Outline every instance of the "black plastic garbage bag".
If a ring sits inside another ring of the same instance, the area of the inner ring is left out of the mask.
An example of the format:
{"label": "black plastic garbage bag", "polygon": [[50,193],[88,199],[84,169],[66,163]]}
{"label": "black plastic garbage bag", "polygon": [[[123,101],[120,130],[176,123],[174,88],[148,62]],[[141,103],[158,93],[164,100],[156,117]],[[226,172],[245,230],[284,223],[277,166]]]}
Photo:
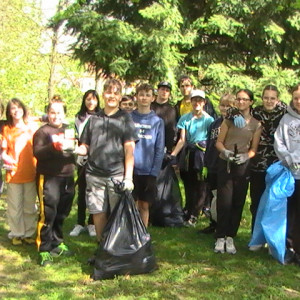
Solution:
{"label": "black plastic garbage bag", "polygon": [[149,273],[157,268],[156,262],[151,243],[150,235],[147,231],[142,221],[131,194],[130,192],[121,192],[121,196],[120,200],[113,210],[105,227],[103,233],[103,239],[99,246],[96,255],[94,267],[94,272],[91,277],[95,280],[111,279],[118,275]]}
{"label": "black plastic garbage bag", "polygon": [[171,164],[166,164],[160,172],[157,179],[157,185],[158,191],[157,200],[153,204],[151,208],[150,215],[151,224],[154,226],[173,227],[179,227],[183,226],[184,219],[183,218],[182,201],[182,197],[180,191],[178,179],[175,173],[174,169]]}

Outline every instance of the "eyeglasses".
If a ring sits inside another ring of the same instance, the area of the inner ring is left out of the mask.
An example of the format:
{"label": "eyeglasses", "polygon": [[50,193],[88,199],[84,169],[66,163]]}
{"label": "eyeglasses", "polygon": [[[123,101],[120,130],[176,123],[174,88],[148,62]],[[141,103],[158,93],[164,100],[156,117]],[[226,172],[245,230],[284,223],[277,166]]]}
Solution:
{"label": "eyeglasses", "polygon": [[247,98],[236,98],[235,100],[239,102],[244,101],[244,102],[249,101],[251,101],[251,99]]}

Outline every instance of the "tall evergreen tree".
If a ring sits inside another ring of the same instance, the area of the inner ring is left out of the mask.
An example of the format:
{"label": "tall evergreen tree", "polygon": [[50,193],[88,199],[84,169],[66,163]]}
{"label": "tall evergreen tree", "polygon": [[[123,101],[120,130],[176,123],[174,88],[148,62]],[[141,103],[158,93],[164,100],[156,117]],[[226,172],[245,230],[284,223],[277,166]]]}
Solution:
{"label": "tall evergreen tree", "polygon": [[247,1],[229,0],[209,0],[205,1],[193,0],[159,0],[155,1],[145,0],[118,1],[106,0],[78,0],[61,14],[56,16],[56,21],[66,20],[68,29],[78,40],[73,46],[75,57],[96,71],[102,69],[109,74],[114,73],[127,80],[146,79],[154,83],[165,77],[174,83],[179,74],[189,72],[203,84],[213,86],[217,91],[244,86],[260,89],[267,80],[287,87],[295,82],[299,73],[300,59],[300,23],[299,0],[251,0]]}

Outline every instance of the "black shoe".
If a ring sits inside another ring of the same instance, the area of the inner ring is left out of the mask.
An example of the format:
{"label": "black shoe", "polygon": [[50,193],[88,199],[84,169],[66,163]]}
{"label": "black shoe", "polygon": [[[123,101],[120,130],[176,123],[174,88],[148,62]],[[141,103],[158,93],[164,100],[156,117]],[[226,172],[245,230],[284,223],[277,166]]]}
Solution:
{"label": "black shoe", "polygon": [[55,248],[50,251],[51,256],[55,257],[62,256],[62,255],[65,256],[72,256],[73,254],[73,252],[69,250],[69,248],[63,243],[62,243]]}
{"label": "black shoe", "polygon": [[95,262],[97,255],[98,250],[100,243],[101,242],[97,242],[98,245],[93,254],[89,259],[88,257],[87,263],[90,265],[94,265],[95,263]]}
{"label": "black shoe", "polygon": [[287,248],[285,253],[284,260],[284,264],[290,264],[294,262],[297,263],[296,260],[297,260],[296,256],[297,254],[295,252],[293,248]]}
{"label": "black shoe", "polygon": [[202,215],[203,215],[209,219],[211,218],[211,213],[210,208],[206,207],[205,206],[202,210]]}
{"label": "black shoe", "polygon": [[186,211],[184,208],[183,213],[183,217],[184,221],[188,221],[190,219],[190,215],[187,209]]}
{"label": "black shoe", "polygon": [[50,253],[46,251],[39,253],[40,257],[40,261],[39,263],[42,267],[46,267],[46,266],[54,264],[53,263],[53,259]]}
{"label": "black shoe", "polygon": [[300,267],[300,255],[296,253],[295,252],[293,259],[295,260],[293,260],[296,265]]}
{"label": "black shoe", "polygon": [[212,224],[209,225],[209,226],[205,228],[198,231],[198,233],[203,234],[210,234],[215,232],[216,228],[216,226]]}
{"label": "black shoe", "polygon": [[92,266],[95,265],[96,255],[91,256],[89,259],[88,257],[87,263]]}

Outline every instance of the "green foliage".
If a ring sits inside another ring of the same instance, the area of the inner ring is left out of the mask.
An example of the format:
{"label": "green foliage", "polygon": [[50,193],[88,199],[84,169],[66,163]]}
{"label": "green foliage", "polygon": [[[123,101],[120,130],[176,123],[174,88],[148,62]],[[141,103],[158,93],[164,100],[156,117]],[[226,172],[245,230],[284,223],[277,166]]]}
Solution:
{"label": "green foliage", "polygon": [[80,79],[84,73],[84,68],[80,67],[79,62],[73,59],[66,55],[62,54],[57,54],[58,59],[57,63],[56,74],[54,89],[54,94],[60,95],[66,104],[67,108],[67,117],[74,119],[75,114],[77,113],[81,105],[82,97],[82,93],[80,89]]}
{"label": "green foliage", "polygon": [[1,92],[1,98],[7,100],[13,97],[18,97],[32,108],[36,107],[41,99],[45,96],[46,90],[48,65],[47,58],[42,55],[39,50],[41,47],[41,39],[37,38],[41,36],[40,16],[34,1],[29,1],[25,2],[20,0],[2,0],[0,4],[1,32],[0,30],[0,54],[1,68],[0,72]]}
{"label": "green foliage", "polygon": [[266,33],[269,37],[269,44],[273,43],[271,42],[280,43],[282,40],[282,36],[284,35],[285,31],[282,27],[278,26],[274,21],[272,21],[266,26],[265,27],[265,31]]}
{"label": "green foliage", "polygon": [[[173,71],[182,60],[182,55],[174,45],[183,40],[179,30],[182,19],[178,9],[168,1],[163,1],[144,8],[141,1],[134,5],[125,8],[130,11],[126,16],[122,14],[122,9],[111,12],[109,18],[99,12],[96,16],[93,12],[88,11],[84,14],[80,14],[80,18],[86,18],[89,20],[82,26],[81,20],[76,17],[71,16],[68,20],[68,27],[72,28],[73,32],[80,32],[78,40],[75,46],[75,56],[80,59],[83,63],[89,63],[95,70],[102,69],[108,74],[115,73],[119,76],[131,81],[137,79],[146,80],[155,83],[166,77],[175,84],[175,77]],[[106,11],[105,2],[102,6],[99,4],[98,10]],[[92,32],[92,28],[98,28]]]}
{"label": "green foliage", "polygon": [[203,19],[201,18],[195,22],[195,23],[200,25],[199,29],[204,29],[207,33],[211,34],[218,33],[222,35],[227,35],[231,37],[233,37],[236,35],[239,28],[243,27],[242,23],[238,22],[232,18],[228,18],[227,16],[216,14],[210,17],[207,22],[203,22]]}
{"label": "green foliage", "polygon": [[[1,63],[0,72],[0,79],[1,85],[0,94],[0,98],[5,102],[14,97],[16,97],[23,101],[28,107],[33,115],[39,115],[43,114],[45,105],[48,101],[47,96],[48,81],[50,72],[50,59],[49,55],[45,50],[44,39],[41,33],[45,33],[45,28],[42,24],[41,19],[41,12],[37,1],[33,0],[24,1],[18,0],[2,0],[0,4],[1,29],[0,34],[0,59]],[[67,55],[58,55],[56,79],[55,93],[63,96],[71,106],[69,111],[73,113],[79,109],[75,107],[74,98],[78,98],[80,91],[79,87],[76,83],[76,79],[83,73],[83,69],[78,69],[78,61],[70,60]],[[59,84],[62,78],[68,79],[72,84],[67,86]]]}
{"label": "green foliage", "polygon": [[140,1],[120,3],[111,3],[111,1],[93,1],[96,3],[89,5],[78,0],[74,5],[68,8],[63,16],[67,21],[67,28],[78,37],[77,42],[73,45],[75,56],[84,64],[89,64],[90,68],[96,71],[101,69],[108,74],[114,73],[130,81],[137,79],[147,80],[154,84],[166,77],[173,83],[177,80],[174,72],[183,60],[184,54],[179,51],[177,44],[192,45],[192,37],[184,39],[180,30],[183,20],[178,8],[177,1],[159,1],[150,5],[145,1]]}
{"label": "green foliage", "polygon": [[[72,47],[76,61],[70,61],[66,55],[59,55],[59,67],[55,79],[55,93],[61,93],[70,106],[69,112],[77,111],[75,99],[80,99],[80,90],[75,78],[80,78],[85,68],[95,71],[98,76],[103,71],[108,75],[114,74],[130,82],[138,79],[156,84],[163,79],[167,79],[176,87],[176,79],[182,74],[189,74],[194,78],[198,87],[204,87],[209,94],[215,94],[220,96],[223,92],[234,91],[238,88],[247,87],[259,95],[264,84],[269,83],[276,83],[281,91],[283,99],[289,99],[288,89],[299,80],[300,68],[300,23],[299,0],[279,0],[275,2],[271,0],[251,0],[247,1],[229,0],[188,1],[172,0],[146,0],[124,1],[99,0],[89,1],[77,0],[58,13],[49,24],[54,28],[66,21],[66,30],[77,39]],[[50,69],[49,55],[40,51],[42,44],[41,34],[44,29],[40,21],[40,11],[35,1],[3,0],[0,5],[0,14],[2,22],[2,29],[0,33],[0,51],[1,67],[0,71],[1,89],[0,96],[5,99],[19,97],[34,110],[42,110],[47,100],[47,85]],[[71,78],[72,85],[60,85],[61,78]],[[178,89],[174,88],[173,94],[174,100],[179,98]],[[78,60],[82,66],[81,70],[76,68]]]}
{"label": "green foliage", "polygon": [[[56,22],[67,20],[67,28],[77,37],[77,41],[73,46],[76,58],[96,71],[103,69],[108,74],[114,73],[125,80],[132,81],[138,79],[147,80],[154,84],[163,79],[168,79],[176,87],[176,78],[183,73],[188,73],[197,79],[200,85],[204,82],[211,82],[206,88],[209,92],[218,93],[246,86],[256,91],[261,90],[262,83],[271,80],[280,83],[279,88],[285,90],[295,83],[295,78],[299,76],[300,58],[300,29],[299,0],[280,0],[275,2],[271,0],[255,0],[245,1],[231,0],[221,1],[217,0],[201,1],[157,0],[114,1],[108,0],[78,1],[54,18]],[[290,75],[284,80],[284,72]],[[279,77],[273,76],[276,72]],[[176,96],[179,91],[174,91]]]}
{"label": "green foliage", "polygon": [[288,21],[295,29],[300,30],[300,12],[296,12],[295,15],[291,16],[288,20]]}

